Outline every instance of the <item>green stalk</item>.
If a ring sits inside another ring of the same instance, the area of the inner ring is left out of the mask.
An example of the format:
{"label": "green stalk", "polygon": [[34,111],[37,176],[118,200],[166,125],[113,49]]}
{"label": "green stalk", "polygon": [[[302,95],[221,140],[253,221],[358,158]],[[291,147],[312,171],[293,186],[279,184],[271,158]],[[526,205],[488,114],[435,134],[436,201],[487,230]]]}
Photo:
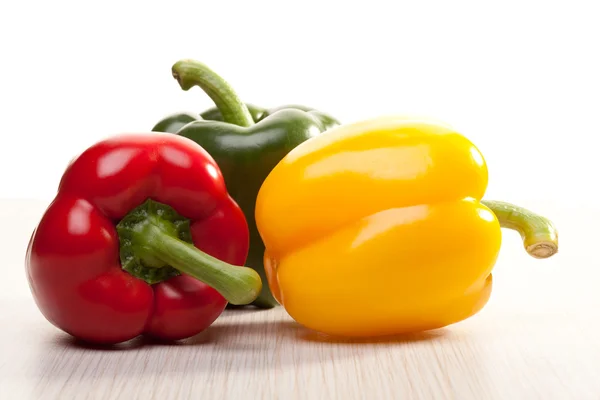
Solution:
{"label": "green stalk", "polygon": [[205,283],[216,290],[230,303],[236,305],[251,304],[258,296],[262,288],[262,281],[259,274],[250,267],[231,265],[200,250],[193,245],[189,227],[190,221],[177,214],[173,208],[149,199],[125,216],[116,227],[120,243],[120,256],[122,268],[134,276],[152,285],[169,279],[182,273],[193,277]]}
{"label": "green stalk", "polygon": [[143,239],[143,245],[146,255],[159,260],[183,273],[191,276],[205,283],[215,289],[230,303],[236,305],[248,304],[255,300],[262,287],[260,278],[254,270],[247,267],[234,266],[226,263],[199,250],[194,246],[164,232],[159,225],[149,223],[139,231]]}
{"label": "green stalk", "polygon": [[488,200],[482,200],[482,203],[494,212],[500,223],[501,227],[511,229],[520,233],[523,241],[524,247],[528,254],[535,258],[541,259],[550,257],[558,252],[558,233],[556,228],[550,220],[529,210],[504,201]]}
{"label": "green stalk", "polygon": [[206,65],[197,61],[189,59],[185,59],[177,62],[172,66],[172,75],[178,82],[182,90],[186,91],[195,86],[199,86],[213,101],[219,110],[225,122],[244,127],[252,126],[254,122],[250,113],[247,107],[228,83]]}

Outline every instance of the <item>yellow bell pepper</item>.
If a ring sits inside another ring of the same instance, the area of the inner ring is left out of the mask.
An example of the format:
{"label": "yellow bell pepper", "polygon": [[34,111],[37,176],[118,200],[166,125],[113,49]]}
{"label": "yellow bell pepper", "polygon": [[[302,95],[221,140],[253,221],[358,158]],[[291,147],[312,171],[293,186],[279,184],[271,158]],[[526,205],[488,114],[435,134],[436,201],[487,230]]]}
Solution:
{"label": "yellow bell pepper", "polygon": [[549,257],[557,251],[557,232],[550,221],[529,211],[505,202],[482,201],[488,182],[488,170],[483,156],[473,143],[450,127],[437,122],[401,117],[385,117],[337,127],[324,134],[314,137],[295,148],[275,167],[263,183],[257,198],[255,215],[259,231],[266,247],[264,259],[269,285],[277,300],[297,322],[311,329],[325,334],[358,337],[388,335],[439,328],[465,319],[480,311],[489,299],[492,286],[492,271],[501,247],[501,226],[519,230],[530,255],[540,258]]}

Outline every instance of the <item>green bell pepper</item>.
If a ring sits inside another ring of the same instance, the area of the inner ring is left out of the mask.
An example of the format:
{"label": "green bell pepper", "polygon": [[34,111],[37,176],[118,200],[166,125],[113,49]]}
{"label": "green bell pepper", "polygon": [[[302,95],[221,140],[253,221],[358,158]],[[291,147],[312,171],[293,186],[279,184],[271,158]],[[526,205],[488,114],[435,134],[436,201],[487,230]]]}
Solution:
{"label": "green bell pepper", "polygon": [[[217,107],[213,107],[199,114],[195,114],[186,112],[179,113],[167,116],[158,122],[152,129],[153,131],[175,133],[184,126],[191,122],[202,120],[206,120],[223,121],[222,115]],[[258,122],[268,114],[266,114],[270,111],[250,104],[246,104],[247,107],[254,122]]]}
{"label": "green bell pepper", "polygon": [[221,169],[228,191],[244,212],[249,226],[250,236],[250,248],[246,266],[256,270],[265,283],[259,297],[252,304],[261,308],[270,308],[278,305],[266,283],[267,279],[264,271],[263,258],[265,248],[256,226],[254,214],[256,197],[263,182],[274,167],[287,153],[304,141],[340,124],[336,119],[325,113],[303,106],[295,105],[283,106],[268,110],[243,103],[228,83],[205,65],[193,60],[180,60],[172,66],[172,73],[182,89],[186,91],[197,85],[203,89],[215,104],[216,108],[210,109],[197,116],[190,114],[178,114],[163,120],[154,127],[154,131],[171,132],[191,139],[202,146],[215,160]]}
{"label": "green bell pepper", "polygon": [[[285,105],[269,109],[261,108],[253,104],[245,103],[254,121],[255,122],[259,122],[278,111],[285,109],[295,109],[307,112],[311,111],[315,111],[313,108],[302,105],[295,104]],[[201,113],[200,115],[202,119],[206,120],[223,121],[221,113],[217,107],[212,107]],[[324,119],[327,120],[331,119],[332,127],[340,123],[328,116],[324,115]]]}
{"label": "green bell pepper", "polygon": [[[224,121],[221,113],[218,107],[212,107],[197,115],[192,113],[184,112],[171,115],[164,118],[157,123],[152,129],[153,131],[175,133],[188,123],[200,120]],[[301,105],[293,104],[280,106],[275,108],[268,109],[262,108],[252,104],[246,103],[246,106],[254,122],[259,122],[278,111],[285,109],[295,109],[307,112],[315,111],[313,108]],[[334,126],[340,123],[331,117],[323,114],[323,120],[330,126]]]}

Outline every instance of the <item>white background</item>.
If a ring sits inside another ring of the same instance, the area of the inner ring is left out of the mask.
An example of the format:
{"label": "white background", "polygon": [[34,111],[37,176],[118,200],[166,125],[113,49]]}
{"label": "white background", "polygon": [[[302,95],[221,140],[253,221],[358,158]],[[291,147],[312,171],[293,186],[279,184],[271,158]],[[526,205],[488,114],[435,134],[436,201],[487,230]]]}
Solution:
{"label": "white background", "polygon": [[324,110],[346,123],[393,113],[424,115],[443,120],[471,139],[482,150],[491,171],[487,198],[500,198],[538,207],[546,213],[591,202],[598,171],[596,140],[599,134],[600,92],[600,59],[598,55],[600,29],[593,1],[515,1],[493,2],[471,1],[368,2],[314,1],[180,1],[158,2],[126,1],[81,2],[55,1],[2,2],[0,9],[0,35],[2,42],[0,88],[2,145],[0,149],[1,197],[51,199],[68,160],[101,137],[123,132],[149,130],[162,116],[182,110],[198,112],[213,105],[198,87],[184,93],[170,74],[170,66],[180,58],[195,58],[210,66],[230,82],[245,101],[266,106],[300,102]]}

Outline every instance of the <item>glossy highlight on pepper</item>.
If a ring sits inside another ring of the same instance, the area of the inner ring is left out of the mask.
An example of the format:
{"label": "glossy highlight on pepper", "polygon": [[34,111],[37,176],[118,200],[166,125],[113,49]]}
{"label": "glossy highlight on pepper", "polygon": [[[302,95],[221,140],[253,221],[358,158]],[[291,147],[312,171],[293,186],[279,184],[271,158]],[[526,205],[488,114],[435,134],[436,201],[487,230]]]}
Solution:
{"label": "glossy highlight on pepper", "polygon": [[[440,328],[468,318],[482,309],[490,297],[492,286],[492,271],[501,247],[501,227],[506,226],[505,214],[493,212],[498,203],[482,203],[488,181],[488,170],[483,156],[473,143],[447,125],[428,120],[403,117],[384,117],[340,126],[305,142],[287,154],[264,181],[257,198],[256,209],[257,226],[266,247],[264,262],[269,285],[276,298],[296,321],[313,330],[332,335],[357,337],[389,335]],[[542,218],[532,231],[525,229],[520,232],[535,232],[535,238],[557,246],[556,231],[549,221]],[[515,207],[503,202],[514,210],[513,226],[526,226],[531,222]]]}
{"label": "glossy highlight on pepper", "polygon": [[261,290],[262,283],[256,271],[243,266],[247,256],[249,242],[247,224],[240,208],[229,195],[218,166],[206,151],[189,139],[169,134],[155,133],[139,133],[110,137],[89,147],[70,163],[61,179],[57,195],[43,215],[29,242],[26,258],[27,277],[35,301],[43,315],[58,328],[83,341],[106,344],[119,343],[143,334],[163,340],[177,340],[192,336],[209,327],[223,311],[228,301],[243,305],[252,302]]}

